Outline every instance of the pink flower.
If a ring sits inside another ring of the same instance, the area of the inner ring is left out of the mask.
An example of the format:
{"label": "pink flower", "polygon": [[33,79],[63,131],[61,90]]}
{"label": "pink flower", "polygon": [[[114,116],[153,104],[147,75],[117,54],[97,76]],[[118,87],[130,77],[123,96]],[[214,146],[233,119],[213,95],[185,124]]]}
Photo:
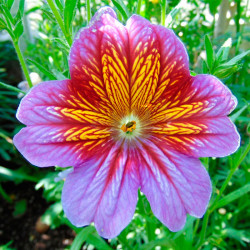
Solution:
{"label": "pink flower", "polygon": [[33,164],[42,167],[57,165],[62,167],[73,166],[75,170],[67,176],[62,195],[62,203],[66,215],[73,224],[79,227],[94,223],[99,234],[106,238],[115,237],[126,227],[133,217],[137,201],[137,193],[139,188],[146,196],[156,217],[173,232],[183,228],[187,213],[198,218],[202,217],[208,205],[211,193],[211,182],[208,174],[197,157],[222,157],[231,154],[238,148],[240,139],[235,127],[227,116],[236,107],[236,100],[228,88],[216,78],[210,75],[190,76],[188,65],[188,55],[182,43],[171,30],[151,23],[141,17],[133,15],[124,26],[117,21],[115,12],[110,8],[102,8],[93,18],[90,25],[79,32],[71,48],[69,60],[71,80],[44,82],[34,87],[22,100],[17,113],[18,119],[26,125],[14,138],[14,142],[19,151]]}

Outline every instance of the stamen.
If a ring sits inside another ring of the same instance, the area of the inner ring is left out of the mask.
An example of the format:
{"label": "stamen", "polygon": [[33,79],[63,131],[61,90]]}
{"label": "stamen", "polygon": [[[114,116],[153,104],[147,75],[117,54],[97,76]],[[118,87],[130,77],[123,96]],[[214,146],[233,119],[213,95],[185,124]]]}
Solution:
{"label": "stamen", "polygon": [[131,121],[127,123],[122,125],[121,128],[122,131],[126,133],[132,133],[136,128],[136,123],[135,121]]}

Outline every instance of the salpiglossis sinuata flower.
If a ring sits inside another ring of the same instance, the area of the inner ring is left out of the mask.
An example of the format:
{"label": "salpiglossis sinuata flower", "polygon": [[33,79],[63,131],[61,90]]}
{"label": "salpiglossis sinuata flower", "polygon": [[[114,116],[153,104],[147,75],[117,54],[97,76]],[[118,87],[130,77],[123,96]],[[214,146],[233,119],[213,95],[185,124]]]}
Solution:
{"label": "salpiglossis sinuata flower", "polygon": [[73,166],[75,170],[66,177],[62,197],[63,208],[70,221],[77,226],[84,226],[94,222],[97,230],[101,236],[108,238],[115,237],[126,227],[133,217],[137,201],[137,193],[139,188],[146,196],[156,217],[172,231],[177,231],[183,228],[187,213],[198,218],[202,217],[207,207],[211,193],[211,182],[208,174],[197,157],[222,157],[232,153],[239,147],[239,136],[233,124],[227,116],[236,107],[236,100],[227,87],[215,77],[207,75],[190,76],[187,53],[182,43],[170,29],[153,24],[141,17],[133,15],[124,27],[117,19],[115,12],[110,8],[102,8],[93,18],[89,26],[78,33],[71,48],[69,59],[71,80],[43,82],[33,88],[22,100],[17,113],[18,119],[27,126],[14,137],[14,143],[19,150],[32,164],[42,167],[57,165],[62,167]]}

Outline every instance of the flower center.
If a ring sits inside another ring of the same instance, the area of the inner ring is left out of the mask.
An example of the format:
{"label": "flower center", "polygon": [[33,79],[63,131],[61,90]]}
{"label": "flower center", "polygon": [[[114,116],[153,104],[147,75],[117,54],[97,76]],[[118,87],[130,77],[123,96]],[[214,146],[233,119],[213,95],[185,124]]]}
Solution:
{"label": "flower center", "polygon": [[122,131],[128,134],[132,133],[136,128],[136,122],[134,121],[131,121],[127,122],[128,123],[122,125],[121,128]]}
{"label": "flower center", "polygon": [[119,136],[120,138],[124,138],[130,140],[132,140],[141,136],[142,132],[141,122],[140,121],[138,117],[132,114],[130,114],[122,118],[119,127]]}

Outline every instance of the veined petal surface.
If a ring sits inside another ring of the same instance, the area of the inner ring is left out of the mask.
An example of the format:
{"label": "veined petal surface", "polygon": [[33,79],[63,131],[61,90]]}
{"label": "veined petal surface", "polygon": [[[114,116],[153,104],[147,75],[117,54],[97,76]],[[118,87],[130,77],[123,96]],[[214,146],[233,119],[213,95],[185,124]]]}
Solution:
{"label": "veined petal surface", "polygon": [[206,210],[211,194],[211,184],[209,176],[207,172],[198,159],[186,156],[170,149],[166,150],[162,148],[156,138],[154,141],[146,140],[141,144],[141,151],[140,155],[141,161],[140,173],[141,183],[141,190],[146,196],[150,203],[153,212],[160,221],[164,224],[172,231],[177,231],[183,229],[186,219],[186,213],[199,218],[202,217]]}
{"label": "veined petal surface", "polygon": [[167,143],[166,147],[172,147],[176,150],[188,155],[198,157],[222,157],[233,153],[239,146],[240,138],[235,126],[226,115],[228,115],[235,108],[237,101],[228,88],[224,85],[215,77],[208,75],[199,75],[190,79],[185,90],[180,91],[178,103],[174,105],[170,103],[170,108],[160,107],[157,112],[151,116],[152,129],[152,133],[156,135]]}
{"label": "veined petal surface", "polygon": [[94,158],[75,168],[73,173],[69,174],[64,185],[62,196],[62,202],[66,215],[75,226],[84,226],[94,222],[97,230],[100,235],[105,238],[112,238],[119,234],[128,224],[132,219],[135,209],[137,201],[137,191],[139,187],[139,179],[138,172],[133,153],[129,154],[126,143],[122,146],[119,144],[113,145],[111,149],[106,151],[101,155]]}
{"label": "veined petal surface", "polygon": [[81,98],[77,93],[73,91],[70,79],[62,81],[56,81],[44,82],[32,88],[31,90],[22,100],[17,113],[17,117],[20,121],[28,126],[15,135],[14,140],[14,144],[18,149],[31,163],[40,167],[59,165],[62,167],[73,166],[82,162],[94,153],[93,148],[101,153],[104,146],[109,147],[110,136],[112,132],[110,127],[111,123],[110,117],[106,114],[101,114],[96,109],[91,110],[86,108]]}
{"label": "veined petal surface", "polygon": [[81,163],[96,153],[102,154],[103,150],[110,147],[110,131],[106,128],[102,128],[85,126],[73,125],[72,124],[58,125],[60,124],[52,125],[47,124],[43,125],[29,126],[22,129],[13,139],[15,145],[20,152],[33,164],[40,167],[45,167],[57,165],[61,167],[74,166]]}
{"label": "veined petal surface", "polygon": [[151,113],[169,101],[169,92],[176,92],[176,89],[180,89],[186,78],[189,77],[188,62],[188,58],[187,53],[183,45],[172,31],[161,26],[153,25],[145,19],[139,16],[133,15],[128,21],[126,27],[128,29],[130,49],[131,72],[130,76],[131,98],[131,110],[139,115],[143,119],[148,119],[149,114],[147,110],[151,109]]}
{"label": "veined petal surface", "polygon": [[81,92],[82,97],[93,104],[101,113],[107,113],[111,114],[114,120],[119,122],[121,118],[129,113],[129,99],[128,48],[128,34],[126,28],[116,19],[116,15],[112,9],[108,8],[103,8],[95,15],[90,26],[81,30],[75,39],[71,49],[69,63],[71,76],[75,86],[75,88],[83,90]]}

